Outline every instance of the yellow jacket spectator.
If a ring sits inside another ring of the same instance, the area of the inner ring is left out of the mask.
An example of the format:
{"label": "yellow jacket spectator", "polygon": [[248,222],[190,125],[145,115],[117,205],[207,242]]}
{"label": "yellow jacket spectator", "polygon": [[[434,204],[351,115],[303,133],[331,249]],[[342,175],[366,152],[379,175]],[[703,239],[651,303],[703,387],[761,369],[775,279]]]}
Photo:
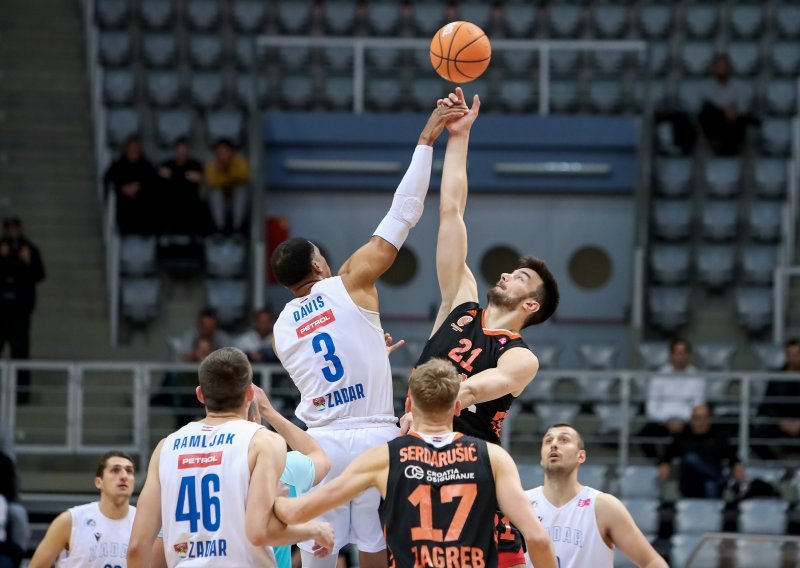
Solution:
{"label": "yellow jacket spectator", "polygon": [[249,165],[244,157],[235,153],[233,143],[225,138],[215,142],[214,151],[214,158],[205,165],[205,181],[210,190],[209,197],[209,204],[213,220],[217,231],[224,232],[228,226],[227,220],[228,214],[232,213],[232,229],[237,232],[241,232],[244,220],[247,204],[248,190],[247,186],[250,180]]}

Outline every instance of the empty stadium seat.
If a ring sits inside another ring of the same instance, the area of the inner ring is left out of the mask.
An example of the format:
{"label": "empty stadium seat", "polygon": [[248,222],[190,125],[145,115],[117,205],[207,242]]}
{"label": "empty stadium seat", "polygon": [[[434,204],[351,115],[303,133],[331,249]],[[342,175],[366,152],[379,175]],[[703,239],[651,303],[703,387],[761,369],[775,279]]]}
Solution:
{"label": "empty stadium seat", "polygon": [[327,0],[324,4],[323,17],[323,21],[328,32],[333,35],[348,35],[354,27],[356,19],[357,3],[355,0]]}
{"label": "empty stadium seat", "polygon": [[773,283],[774,270],[778,262],[777,250],[775,246],[767,245],[749,245],[742,248],[741,259],[744,281],[747,283],[764,285]]}
{"label": "empty stadium seat", "polygon": [[615,344],[601,343],[593,343],[589,344],[585,343],[579,346],[579,350],[584,368],[598,370],[607,370],[615,367],[615,361],[619,351],[619,346]]}
{"label": "empty stadium seat", "polygon": [[216,35],[192,35],[189,39],[189,57],[194,67],[206,69],[218,67],[222,63],[223,53],[222,38]]}
{"label": "empty stadium seat", "polygon": [[733,202],[706,202],[703,206],[701,213],[701,223],[705,237],[712,240],[726,240],[731,239],[737,234],[738,214],[738,204]]}
{"label": "empty stadium seat", "polygon": [[121,309],[122,315],[132,323],[140,325],[145,324],[155,318],[158,314],[158,309],[160,293],[160,281],[156,278],[132,278],[122,280],[120,289]]}
{"label": "empty stadium seat", "polygon": [[759,196],[766,197],[779,198],[784,196],[786,192],[787,178],[787,165],[785,160],[781,159],[775,159],[763,158],[756,161],[754,169],[754,174],[756,185],[756,189]]}
{"label": "empty stadium seat", "polygon": [[[735,541],[735,561],[737,567],[776,566],[783,566],[788,565],[783,563],[783,548],[777,542],[765,542],[742,540]],[[752,532],[761,533],[758,530]]]}
{"label": "empty stadium seat", "polygon": [[763,120],[760,131],[761,137],[760,143],[762,152],[769,155],[784,156],[789,154],[791,146],[791,124],[789,120],[782,118],[768,118]]}
{"label": "empty stadium seat", "polygon": [[663,239],[673,240],[686,238],[689,234],[691,219],[691,203],[687,200],[657,200],[653,206],[653,214],[654,228],[656,236]]}
{"label": "empty stadium seat", "polygon": [[131,38],[129,34],[124,32],[106,32],[100,34],[98,48],[100,61],[104,66],[115,67],[126,65],[130,60],[131,54]]}
{"label": "empty stadium seat", "polygon": [[507,3],[504,7],[506,29],[511,37],[522,37],[529,38],[535,23],[536,9],[532,3],[524,2],[522,3]]}
{"label": "empty stadium seat", "polygon": [[587,464],[583,463],[578,470],[578,478],[580,483],[598,490],[599,491],[606,491],[607,483],[608,466],[601,464]]}
{"label": "empty stadium seat", "polygon": [[130,70],[110,70],[103,74],[103,99],[106,104],[115,105],[124,105],[133,103],[135,95],[135,76]]}
{"label": "empty stadium seat", "polygon": [[712,288],[720,288],[728,284],[733,280],[735,260],[735,250],[733,246],[727,245],[703,245],[698,248],[696,256],[696,269],[700,282]]}
{"label": "empty stadium seat", "polygon": [[550,427],[555,424],[563,423],[572,424],[580,409],[580,405],[567,403],[539,403],[534,406],[534,411],[538,419],[538,432],[543,433]]}
{"label": "empty stadium seat", "polygon": [[660,502],[657,498],[628,498],[624,499],[624,503],[640,530],[646,534],[658,534],[660,522],[659,509]]}
{"label": "empty stadium seat", "polygon": [[146,87],[146,93],[148,101],[152,104],[158,107],[166,107],[176,105],[182,98],[182,90],[178,73],[169,71],[153,72],[147,74]]}
{"label": "empty stadium seat", "polygon": [[473,23],[487,32],[491,22],[491,5],[484,2],[469,2],[460,3],[458,7],[459,11],[459,19]]}
{"label": "empty stadium seat", "polygon": [[[653,76],[661,76],[665,74],[669,67],[671,56],[671,49],[668,43],[656,41],[650,44],[649,49],[649,68]],[[645,60],[641,60],[641,64],[645,64]],[[637,55],[638,59],[642,57],[641,55]]]}
{"label": "empty stadium seat", "polygon": [[619,84],[619,73],[625,69],[626,65],[627,55],[625,52],[617,50],[607,50],[597,49],[589,53],[591,64],[597,76],[601,76],[616,79]]}
{"label": "empty stadium seat", "polygon": [[186,21],[191,29],[204,32],[211,32],[216,31],[221,19],[221,14],[219,0],[186,0],[185,9]]}
{"label": "empty stadium seat", "polygon": [[702,76],[708,74],[715,51],[714,46],[711,42],[687,42],[681,45],[680,49],[681,65],[688,74],[696,76]]}
{"label": "empty stadium seat", "polygon": [[766,109],[772,115],[780,115],[785,116],[797,114],[798,110],[796,81],[790,80],[773,80],[766,83],[764,96]]}
{"label": "empty stadium seat", "polygon": [[553,369],[558,367],[558,360],[561,350],[559,345],[538,343],[535,346],[535,351],[539,364],[539,369]]}
{"label": "empty stadium seat", "polygon": [[424,37],[430,37],[441,27],[445,24],[443,5],[438,3],[414,3],[412,19],[417,32]]}
{"label": "empty stadium seat", "polygon": [[705,532],[721,532],[723,527],[723,511],[726,503],[720,499],[680,499],[675,504],[675,515],[673,519],[675,534],[699,534]]}
{"label": "empty stadium seat", "polygon": [[148,67],[165,67],[174,65],[176,60],[177,49],[174,35],[168,34],[145,34],[142,38],[141,48],[144,61]]}
{"label": "empty stadium seat", "polygon": [[749,465],[746,469],[747,481],[751,483],[756,480],[761,480],[766,482],[777,488],[786,476],[788,470],[784,467],[764,466],[757,466]]}
{"label": "empty stadium seat", "polygon": [[688,287],[649,287],[648,306],[651,322],[658,327],[667,331],[673,331],[688,322],[689,292]]}
{"label": "empty stadium seat", "polygon": [[739,191],[740,183],[740,166],[738,158],[713,158],[706,162],[704,171],[705,179],[710,194],[717,197],[730,197],[736,195]]}
{"label": "empty stadium seat", "polygon": [[783,207],[781,203],[772,201],[760,202],[752,202],[748,210],[748,219],[749,233],[752,239],[760,241],[775,241],[779,239],[781,234],[782,214]]}
{"label": "empty stadium seat", "polygon": [[611,434],[618,433],[622,426],[623,417],[621,410],[621,405],[617,403],[601,403],[592,405],[593,411],[599,420],[598,433],[606,435]]}
{"label": "empty stadium seat", "polygon": [[223,110],[210,113],[207,118],[208,139],[212,142],[224,138],[232,140],[236,144],[240,144],[242,140],[243,128],[243,118],[241,112],[230,110]]}
{"label": "empty stadium seat", "polygon": [[519,398],[522,401],[546,401],[550,399],[556,383],[555,379],[549,377],[537,376],[523,391]]}
{"label": "empty stadium seat", "polygon": [[140,20],[145,29],[153,31],[166,29],[172,25],[174,18],[174,3],[161,0],[142,0],[139,4],[139,12]]}
{"label": "empty stadium seat", "polygon": [[237,37],[234,46],[234,54],[236,65],[241,69],[251,69],[259,58],[256,53],[255,37]]}
{"label": "empty stadium seat", "polygon": [[681,284],[687,281],[689,277],[690,259],[690,250],[688,246],[674,245],[652,245],[650,252],[650,267],[652,276],[655,281],[666,284]]}
{"label": "empty stadium seat", "polygon": [[517,465],[523,488],[527,490],[535,488],[542,485],[544,481],[544,472],[539,464],[522,462]]}
{"label": "empty stadium seat", "polygon": [[628,23],[628,12],[626,7],[618,5],[599,4],[591,7],[591,16],[593,26],[598,37],[603,38],[621,38],[625,33]]}
{"label": "empty stadium seat", "polygon": [[576,107],[578,103],[578,89],[577,84],[573,81],[561,81],[557,80],[550,83],[549,103],[551,111],[565,113],[572,112]]}
{"label": "empty stadium seat", "polygon": [[594,402],[607,400],[613,387],[618,381],[614,378],[608,377],[588,376],[586,377],[581,377],[577,379],[578,389],[578,396],[581,401],[588,402]]}
{"label": "empty stadium seat", "polygon": [[551,72],[554,76],[564,78],[568,77],[574,79],[573,75],[578,66],[581,56],[579,52],[575,50],[558,49],[550,52],[550,66]]}
{"label": "empty stadium seat", "polygon": [[[390,72],[397,68],[399,62],[401,57],[401,51],[397,48],[375,48],[367,50],[366,55],[366,61],[369,68],[379,72]],[[349,49],[352,60],[352,49]]]}
{"label": "empty stadium seat", "polygon": [[657,161],[654,168],[658,187],[661,194],[668,196],[678,196],[685,195],[689,192],[691,176],[691,163],[689,159],[683,158],[662,158]]}
{"label": "empty stadium seat", "polygon": [[396,76],[387,76],[385,77],[375,78],[369,79],[366,85],[365,98],[367,106],[373,109],[386,110],[394,108],[400,101],[401,82]]}
{"label": "empty stadium seat", "polygon": [[728,53],[731,59],[732,70],[735,75],[752,75],[758,71],[760,62],[759,45],[754,42],[734,42],[728,48]]}
{"label": "empty stadium seat", "polygon": [[787,3],[776,6],[774,14],[774,19],[777,31],[784,37],[791,38],[796,38],[800,37],[800,6]]}
{"label": "empty stadium seat", "polygon": [[[738,524],[739,531],[746,533],[782,535],[786,533],[788,503],[779,499],[767,499],[756,498],[741,501],[739,505]],[[775,565],[758,563],[748,565]],[[774,543],[770,545],[775,548]]]}
{"label": "empty stadium seat", "polygon": [[736,36],[751,38],[755,37],[761,32],[764,22],[764,15],[765,11],[760,4],[744,4],[730,6],[729,18],[730,28]]}
{"label": "empty stadium seat", "polygon": [[428,110],[431,105],[431,101],[442,95],[442,89],[443,85],[441,80],[433,77],[414,77],[411,84],[411,98],[417,108],[421,110]]}
{"label": "empty stadium seat", "polygon": [[367,20],[373,33],[379,36],[389,36],[394,33],[400,22],[400,17],[401,7],[400,3],[390,2],[386,3],[372,3],[368,4]]}
{"label": "empty stadium seat", "polygon": [[192,118],[190,112],[185,109],[175,109],[158,112],[156,116],[156,133],[158,143],[162,146],[171,146],[180,137],[190,138],[192,133]]}
{"label": "empty stadium seat", "polygon": [[694,4],[686,6],[684,13],[684,26],[688,34],[693,37],[705,38],[709,38],[715,33],[718,22],[718,9],[716,5],[712,4]]}
{"label": "empty stadium seat", "polygon": [[507,111],[518,113],[525,112],[529,112],[533,110],[535,101],[534,92],[534,83],[529,79],[519,78],[521,79],[506,79],[500,84],[499,97],[500,102]]}
{"label": "empty stadium seat", "polygon": [[645,4],[639,6],[638,15],[639,26],[645,37],[649,39],[656,38],[662,38],[668,34],[671,28],[672,20],[672,7],[668,4],[664,5],[654,4]]}
{"label": "empty stadium seat", "polygon": [[[353,106],[354,88],[352,76],[347,75],[345,76],[328,76],[325,81],[325,98],[329,106],[338,110],[351,110]],[[429,96],[427,102],[429,107],[431,98]]]}
{"label": "empty stadium seat", "polygon": [[622,84],[618,81],[608,81],[594,81],[590,82],[588,87],[589,105],[594,112],[605,114],[612,114],[618,112],[621,108],[623,104]]}
{"label": "empty stadium seat", "polygon": [[211,238],[206,238],[205,245],[206,273],[210,276],[224,278],[228,278],[242,275],[245,269],[246,251],[245,245],[240,239],[232,238],[223,239]]}
{"label": "empty stadium seat", "polygon": [[218,107],[222,104],[224,93],[224,79],[221,73],[210,73],[199,73],[193,74],[190,80],[189,87],[190,96],[193,103],[199,107],[206,109]]}
{"label": "empty stadium seat", "polygon": [[216,311],[220,324],[224,326],[228,326],[236,323],[244,319],[247,314],[247,282],[244,280],[220,280],[210,279],[206,281],[206,287],[209,306]]}
{"label": "empty stadium seat", "polygon": [[261,0],[235,0],[233,4],[232,13],[232,18],[235,28],[238,32],[251,33],[257,33],[262,30],[266,19],[266,4]]}
{"label": "empty stadium seat", "polygon": [[655,500],[659,498],[660,490],[658,479],[658,467],[650,465],[629,465],[618,470],[619,482],[619,487],[618,491],[620,498],[626,501],[629,499],[651,499]]}
{"label": "empty stadium seat", "polygon": [[778,371],[782,371],[786,362],[784,345],[775,343],[757,343],[752,346],[758,357],[761,370],[773,372]]}
{"label": "empty stadium seat", "polygon": [[698,114],[702,108],[703,98],[703,91],[706,81],[698,79],[681,80],[677,88],[677,100],[679,109],[692,115]]}
{"label": "empty stadium seat", "polygon": [[552,3],[547,6],[547,23],[554,37],[563,38],[572,38],[578,35],[581,24],[581,7],[576,5],[556,4]]}
{"label": "empty stadium seat", "polygon": [[[670,566],[673,568],[691,568],[686,563],[695,548],[701,540],[701,534],[698,533],[694,534],[674,534],[670,539]],[[718,544],[715,540],[708,544],[704,544],[699,551],[699,555],[693,561],[692,567],[699,566],[709,567],[718,566],[720,556]]]}
{"label": "empty stadium seat", "polygon": [[259,74],[255,78],[250,74],[241,74],[236,77],[234,88],[235,95],[237,99],[243,106],[248,107],[254,103],[259,106],[263,106],[269,103],[275,95],[274,91],[268,78]]}
{"label": "empty stadium seat", "polygon": [[110,29],[123,28],[129,23],[130,11],[129,1],[124,0],[101,0],[95,3],[96,16],[97,22],[101,29]]}
{"label": "empty stadium seat", "polygon": [[638,345],[638,351],[645,367],[649,370],[654,371],[659,369],[667,363],[669,359],[669,345],[664,342],[644,342]]}
{"label": "empty stadium seat", "polygon": [[138,110],[131,108],[110,109],[107,114],[107,130],[109,141],[112,145],[119,146],[128,138],[133,135],[140,133],[141,129],[140,116]]}
{"label": "empty stadium seat", "polygon": [[310,24],[313,2],[312,0],[280,0],[278,3],[278,22],[285,33],[294,34],[299,34],[305,32]]}
{"label": "empty stadium seat", "polygon": [[736,351],[736,346],[731,344],[721,343],[707,343],[698,345],[694,348],[697,354],[702,368],[711,371],[719,371],[731,369],[732,358]]}
{"label": "empty stadium seat", "polygon": [[123,274],[131,276],[140,276],[154,273],[156,266],[156,241],[155,237],[147,237],[135,235],[128,235],[121,238],[120,243],[120,269]]}
{"label": "empty stadium seat", "polygon": [[771,56],[770,59],[773,75],[796,76],[800,71],[800,53],[795,42],[788,42],[784,41],[773,44],[772,48],[770,51]]}

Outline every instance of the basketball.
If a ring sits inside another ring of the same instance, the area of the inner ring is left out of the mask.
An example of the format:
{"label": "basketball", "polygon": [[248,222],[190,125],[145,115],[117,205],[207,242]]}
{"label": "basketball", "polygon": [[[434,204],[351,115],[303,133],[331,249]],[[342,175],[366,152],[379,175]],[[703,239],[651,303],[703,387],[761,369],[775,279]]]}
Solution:
{"label": "basketball", "polygon": [[488,38],[481,28],[469,22],[463,21],[456,21],[447,24],[437,31],[431,42],[430,49],[430,58],[435,71],[444,79],[456,83],[467,83],[481,76],[488,66],[491,56],[491,46]]}

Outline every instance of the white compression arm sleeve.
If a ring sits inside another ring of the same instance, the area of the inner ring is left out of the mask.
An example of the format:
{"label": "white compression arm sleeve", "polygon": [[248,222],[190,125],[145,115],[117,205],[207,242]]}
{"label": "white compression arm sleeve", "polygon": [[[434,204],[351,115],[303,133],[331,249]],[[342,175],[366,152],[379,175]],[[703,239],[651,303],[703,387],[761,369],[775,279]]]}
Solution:
{"label": "white compression arm sleeve", "polygon": [[393,245],[399,250],[405,241],[411,228],[415,226],[422,214],[424,200],[429,187],[432,163],[433,147],[419,144],[416,148],[410,164],[394,195],[390,210],[372,234],[382,238]]}

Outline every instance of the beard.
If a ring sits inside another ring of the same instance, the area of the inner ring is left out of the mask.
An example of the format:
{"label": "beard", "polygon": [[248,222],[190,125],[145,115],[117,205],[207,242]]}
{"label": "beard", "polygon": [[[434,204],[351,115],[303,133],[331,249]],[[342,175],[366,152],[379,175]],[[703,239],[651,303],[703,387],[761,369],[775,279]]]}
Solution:
{"label": "beard", "polygon": [[526,296],[521,295],[515,296],[509,293],[496,285],[487,292],[487,300],[490,305],[510,310],[514,309]]}
{"label": "beard", "polygon": [[558,463],[552,464],[545,460],[543,460],[541,464],[542,469],[546,475],[552,478],[564,478],[568,477],[577,469],[578,465],[577,463],[572,464]]}

